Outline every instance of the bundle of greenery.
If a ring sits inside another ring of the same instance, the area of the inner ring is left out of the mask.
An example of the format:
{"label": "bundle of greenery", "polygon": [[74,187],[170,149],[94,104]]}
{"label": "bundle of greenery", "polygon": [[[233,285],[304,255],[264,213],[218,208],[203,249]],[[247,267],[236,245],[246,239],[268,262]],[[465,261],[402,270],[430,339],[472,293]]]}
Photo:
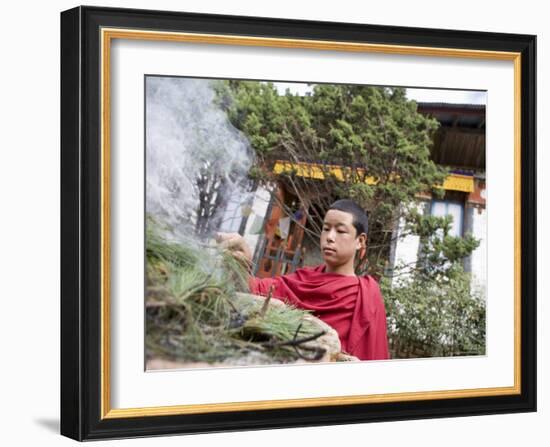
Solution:
{"label": "bundle of greenery", "polygon": [[333,360],[340,349],[338,338],[334,331],[306,311],[288,306],[275,299],[261,298],[248,294],[248,268],[230,254],[208,245],[200,246],[196,241],[180,242],[168,240],[159,225],[148,218],[146,236],[146,290],[145,297],[146,319],[146,360],[148,364],[159,359],[181,365],[197,363],[223,365],[269,364]]}

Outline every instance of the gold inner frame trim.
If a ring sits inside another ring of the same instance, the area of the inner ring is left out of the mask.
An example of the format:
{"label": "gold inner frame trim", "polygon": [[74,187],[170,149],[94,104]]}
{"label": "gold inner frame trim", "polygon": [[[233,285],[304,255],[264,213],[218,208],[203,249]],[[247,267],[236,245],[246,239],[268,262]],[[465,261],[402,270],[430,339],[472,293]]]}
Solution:
{"label": "gold inner frame trim", "polygon": [[[168,32],[110,28],[102,28],[100,33],[101,45],[101,220],[101,368],[100,376],[101,390],[101,418],[105,419],[239,411],[249,411],[267,409],[302,408],[321,406],[426,400],[513,395],[521,394],[521,226],[521,53],[460,49],[311,40]],[[460,58],[513,61],[514,65],[514,270],[514,386],[506,387],[416,392],[295,399],[219,403],[118,409],[111,408],[110,367],[110,200],[110,71],[111,64],[110,53],[112,39],[122,39],[246,46],[254,46],[335,51],[379,53],[399,55],[449,57]]]}

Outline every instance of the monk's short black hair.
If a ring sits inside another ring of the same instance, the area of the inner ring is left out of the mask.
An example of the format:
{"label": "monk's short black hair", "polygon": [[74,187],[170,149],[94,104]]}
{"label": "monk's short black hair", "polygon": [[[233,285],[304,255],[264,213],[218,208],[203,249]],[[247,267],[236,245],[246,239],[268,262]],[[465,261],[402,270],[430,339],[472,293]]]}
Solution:
{"label": "monk's short black hair", "polygon": [[352,214],[353,218],[353,225],[357,232],[357,236],[363,233],[368,234],[368,218],[365,212],[357,203],[352,200],[348,199],[341,199],[336,201],[330,205],[329,210],[337,210],[345,212]]}

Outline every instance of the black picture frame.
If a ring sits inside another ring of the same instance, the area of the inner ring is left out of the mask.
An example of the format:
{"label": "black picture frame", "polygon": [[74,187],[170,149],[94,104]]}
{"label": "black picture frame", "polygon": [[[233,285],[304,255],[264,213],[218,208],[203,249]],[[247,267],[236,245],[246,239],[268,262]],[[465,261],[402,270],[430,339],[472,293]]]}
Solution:
{"label": "black picture frame", "polygon": [[[308,426],[536,411],[536,48],[536,36],[527,35],[417,28],[235,16],[93,7],[78,7],[61,13],[61,353],[61,434],[77,440],[82,440]],[[516,394],[455,398],[424,399],[408,401],[263,409],[251,411],[218,411],[201,413],[106,417],[105,391],[102,380],[102,311],[102,222],[108,212],[102,199],[101,165],[102,111],[101,64],[102,43],[100,30],[105,28],[147,30],[270,38],[392,45],[419,48],[432,48],[514,53],[520,57],[520,124],[517,130],[520,134],[520,263],[520,333],[519,383]]]}

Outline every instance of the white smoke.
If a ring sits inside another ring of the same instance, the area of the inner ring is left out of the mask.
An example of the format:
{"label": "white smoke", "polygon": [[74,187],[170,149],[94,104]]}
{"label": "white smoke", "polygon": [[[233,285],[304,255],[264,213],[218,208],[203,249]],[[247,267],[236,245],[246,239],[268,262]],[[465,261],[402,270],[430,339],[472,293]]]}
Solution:
{"label": "white smoke", "polygon": [[[204,203],[216,204],[216,211],[211,220],[219,219],[228,198],[239,192],[246,199],[244,192],[248,172],[254,160],[248,139],[230,124],[225,112],[215,103],[215,93],[212,80],[148,76],[146,80],[146,212],[170,228],[174,237],[196,239],[197,226],[204,222],[204,216],[198,215],[198,209],[204,209]],[[209,231],[216,230],[215,226],[206,226]]]}

